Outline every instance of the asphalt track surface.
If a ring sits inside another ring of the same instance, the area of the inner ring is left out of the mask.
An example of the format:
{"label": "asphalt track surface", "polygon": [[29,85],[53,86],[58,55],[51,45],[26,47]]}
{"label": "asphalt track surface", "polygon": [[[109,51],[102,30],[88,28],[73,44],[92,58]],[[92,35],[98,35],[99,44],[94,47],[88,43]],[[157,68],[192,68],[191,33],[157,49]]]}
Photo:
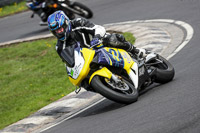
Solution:
{"label": "asphalt track surface", "polygon": [[[171,19],[183,21],[191,25],[194,29],[194,34],[191,40],[180,52],[170,59],[170,62],[174,65],[176,72],[175,79],[169,83],[155,87],[140,96],[138,102],[128,105],[119,104],[108,100],[103,101],[82,113],[44,132],[47,133],[93,133],[100,133],[104,132],[109,133],[175,133],[200,133],[200,69],[200,48],[199,44],[200,40],[199,36],[200,34],[200,0],[120,0],[83,0],[83,2],[89,6],[94,12],[95,17],[90,21],[101,24],[134,20],[157,19]],[[29,17],[31,13],[29,12],[11,17],[0,19],[0,30],[1,28],[0,38],[1,42],[35,35],[49,33],[45,27],[38,27],[39,18],[30,19]]]}

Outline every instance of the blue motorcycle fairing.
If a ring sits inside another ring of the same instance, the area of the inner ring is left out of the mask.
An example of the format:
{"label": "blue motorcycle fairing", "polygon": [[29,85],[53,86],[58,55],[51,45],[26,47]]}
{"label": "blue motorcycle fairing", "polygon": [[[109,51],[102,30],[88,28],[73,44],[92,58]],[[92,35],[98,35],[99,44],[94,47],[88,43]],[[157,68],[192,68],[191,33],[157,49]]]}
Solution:
{"label": "blue motorcycle fairing", "polygon": [[110,47],[108,52],[106,49],[102,48],[97,50],[96,51],[96,55],[98,58],[98,64],[100,64],[112,66],[123,68],[124,68],[124,61],[122,56],[120,52],[117,50],[111,48]]}

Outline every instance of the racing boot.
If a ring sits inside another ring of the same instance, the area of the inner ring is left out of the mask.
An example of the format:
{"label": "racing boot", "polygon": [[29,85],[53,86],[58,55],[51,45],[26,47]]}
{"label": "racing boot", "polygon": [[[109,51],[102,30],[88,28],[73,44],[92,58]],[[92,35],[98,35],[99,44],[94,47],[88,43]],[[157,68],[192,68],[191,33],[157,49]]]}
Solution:
{"label": "racing boot", "polygon": [[141,58],[145,58],[147,56],[148,52],[146,49],[138,48],[137,48],[134,46],[132,46],[134,45],[129,42],[125,42],[128,47],[129,45],[129,49],[127,49],[127,52],[129,52],[136,56],[136,58],[139,58],[137,59]]}
{"label": "racing boot", "polygon": [[136,54],[138,58],[145,58],[149,52],[145,49],[141,48],[136,48],[136,52],[137,50]]}

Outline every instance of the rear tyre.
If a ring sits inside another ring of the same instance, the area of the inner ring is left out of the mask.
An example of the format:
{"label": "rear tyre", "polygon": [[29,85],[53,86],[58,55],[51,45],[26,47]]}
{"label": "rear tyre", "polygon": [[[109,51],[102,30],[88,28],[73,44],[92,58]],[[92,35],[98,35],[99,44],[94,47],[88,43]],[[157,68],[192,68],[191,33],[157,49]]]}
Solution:
{"label": "rear tyre", "polygon": [[125,104],[129,104],[134,102],[137,101],[138,97],[138,92],[132,84],[128,81],[124,79],[122,79],[122,83],[123,82],[125,87],[123,91],[118,89],[114,88],[111,83],[108,83],[107,79],[103,77],[99,76],[96,76],[92,79],[91,84],[91,85],[94,90],[102,95],[107,98],[116,102]]}
{"label": "rear tyre", "polygon": [[161,63],[159,63],[153,67],[156,67],[157,68],[155,82],[160,83],[166,83],[172,80],[173,80],[175,73],[174,69],[170,62],[161,56],[159,54],[157,59],[161,61],[163,62]]}

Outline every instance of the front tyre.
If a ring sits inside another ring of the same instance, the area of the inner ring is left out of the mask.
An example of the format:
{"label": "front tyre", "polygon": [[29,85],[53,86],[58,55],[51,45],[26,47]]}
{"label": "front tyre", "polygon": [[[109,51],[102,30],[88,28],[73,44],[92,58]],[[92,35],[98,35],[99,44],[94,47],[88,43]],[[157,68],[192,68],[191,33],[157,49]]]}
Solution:
{"label": "front tyre", "polygon": [[132,84],[128,81],[122,78],[121,79],[121,83],[118,84],[118,86],[114,85],[109,79],[99,76],[96,76],[92,79],[91,84],[92,88],[97,92],[104,96],[105,97],[116,102],[125,104],[129,104],[134,102],[137,101],[138,97],[138,92]]}

